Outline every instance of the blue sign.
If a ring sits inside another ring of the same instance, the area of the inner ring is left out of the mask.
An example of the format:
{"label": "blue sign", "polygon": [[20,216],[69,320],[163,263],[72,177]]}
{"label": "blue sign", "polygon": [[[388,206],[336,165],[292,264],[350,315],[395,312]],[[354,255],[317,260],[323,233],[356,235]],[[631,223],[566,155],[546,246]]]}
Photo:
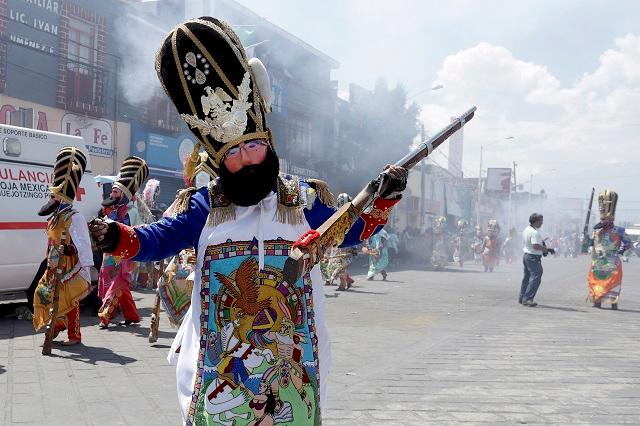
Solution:
{"label": "blue sign", "polygon": [[184,168],[184,161],[190,156],[195,144],[195,137],[190,133],[181,134],[175,137],[153,133],[148,131],[136,123],[132,123],[131,128],[131,151],[132,155],[140,156],[145,159],[149,167],[163,169],[169,172],[174,172],[177,174],[181,174]]}

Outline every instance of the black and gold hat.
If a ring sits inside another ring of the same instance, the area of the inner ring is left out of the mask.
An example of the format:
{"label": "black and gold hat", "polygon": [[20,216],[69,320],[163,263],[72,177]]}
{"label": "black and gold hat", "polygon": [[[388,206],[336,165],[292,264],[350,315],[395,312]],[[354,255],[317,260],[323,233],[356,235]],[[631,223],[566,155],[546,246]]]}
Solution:
{"label": "black and gold hat", "polygon": [[598,197],[599,209],[601,220],[614,220],[618,198],[618,194],[614,191],[610,190],[606,190],[601,192]]}
{"label": "black and gold hat", "polygon": [[243,142],[256,139],[264,139],[274,148],[266,121],[266,113],[269,109],[270,87],[265,67],[257,58],[247,59],[245,51],[238,37],[227,23],[211,17],[203,17],[184,22],[172,30],[167,36],[156,56],[156,71],[161,84],[181,115],[198,139],[192,157],[195,163],[201,145],[208,153],[214,167],[218,168],[225,153],[231,148]]}
{"label": "black and gold hat", "polygon": [[126,158],[121,166],[117,179],[113,186],[121,190],[127,196],[129,200],[132,200],[133,196],[140,188],[147,177],[148,177],[149,171],[147,164],[142,158],[131,156]]}
{"label": "black and gold hat", "polygon": [[53,196],[68,204],[72,204],[75,197],[83,174],[86,168],[87,161],[85,156],[77,147],[64,147],[58,153],[56,157],[56,161],[53,174],[53,186],[50,187],[50,191]]}

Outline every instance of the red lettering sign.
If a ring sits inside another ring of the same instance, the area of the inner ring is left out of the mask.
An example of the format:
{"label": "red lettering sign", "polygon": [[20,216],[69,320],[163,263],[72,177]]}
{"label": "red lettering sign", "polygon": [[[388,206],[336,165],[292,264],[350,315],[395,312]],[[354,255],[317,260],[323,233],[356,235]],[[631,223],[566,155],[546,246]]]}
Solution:
{"label": "red lettering sign", "polygon": [[78,187],[78,189],[76,195],[76,200],[80,202],[81,200],[82,202],[82,195],[85,195],[86,193],[85,189],[82,187]]}

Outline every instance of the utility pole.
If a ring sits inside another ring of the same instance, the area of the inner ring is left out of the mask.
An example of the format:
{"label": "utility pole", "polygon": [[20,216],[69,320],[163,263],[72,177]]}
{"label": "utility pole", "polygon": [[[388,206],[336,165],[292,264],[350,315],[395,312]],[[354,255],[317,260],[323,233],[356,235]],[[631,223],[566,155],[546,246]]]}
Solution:
{"label": "utility pole", "polygon": [[[420,211],[419,222],[421,231],[424,227],[425,205],[425,178],[426,180],[425,171],[425,167],[426,159],[422,159],[420,166],[421,173],[420,180],[420,188],[419,213]],[[420,123],[420,134],[421,142],[425,141],[426,139],[425,135],[424,124]]]}
{"label": "utility pole", "polygon": [[483,145],[480,146],[479,169],[477,189],[476,214],[476,225],[480,225],[480,203],[481,193],[482,183],[481,185],[482,179],[482,165],[483,149]]}
{"label": "utility pole", "polygon": [[[518,212],[517,205],[518,207],[518,202],[517,198],[515,204],[512,204],[511,198],[511,195],[510,197],[510,201],[511,207],[510,207],[513,211],[514,215],[513,213],[514,220],[512,220],[512,225],[516,224],[517,227],[518,216]],[[517,185],[516,172],[517,164],[514,160],[513,165],[513,192],[517,194]]]}

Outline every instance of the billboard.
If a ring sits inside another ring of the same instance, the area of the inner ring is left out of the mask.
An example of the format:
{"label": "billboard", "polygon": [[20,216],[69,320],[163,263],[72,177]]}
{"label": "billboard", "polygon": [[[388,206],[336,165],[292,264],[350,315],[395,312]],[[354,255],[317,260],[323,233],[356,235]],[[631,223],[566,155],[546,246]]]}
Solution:
{"label": "billboard", "polygon": [[487,168],[487,176],[485,184],[485,192],[496,193],[500,195],[508,196],[510,191],[512,168]]}
{"label": "billboard", "polygon": [[174,137],[170,136],[153,133],[148,131],[141,126],[133,123],[131,127],[131,154],[139,156],[145,159],[151,169],[163,172],[168,175],[181,176],[183,168],[183,162],[190,154],[195,144],[195,136],[190,133],[181,134]]}

